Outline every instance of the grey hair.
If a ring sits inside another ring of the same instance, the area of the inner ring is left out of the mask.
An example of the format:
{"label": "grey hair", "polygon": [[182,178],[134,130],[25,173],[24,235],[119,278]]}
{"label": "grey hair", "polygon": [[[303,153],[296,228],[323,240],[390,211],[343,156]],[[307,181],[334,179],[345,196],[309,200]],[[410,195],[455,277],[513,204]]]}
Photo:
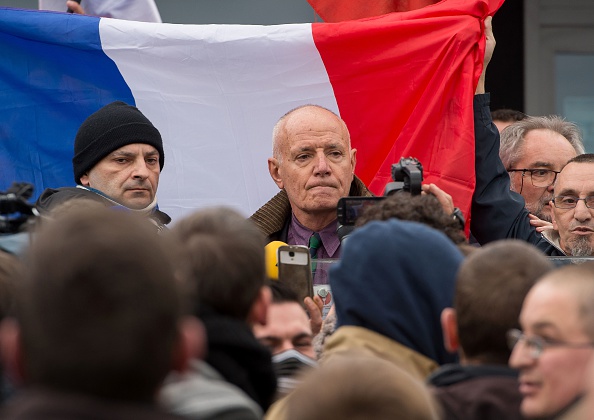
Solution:
{"label": "grey hair", "polygon": [[550,116],[528,117],[523,120],[513,123],[501,131],[500,153],[500,157],[506,169],[510,169],[520,158],[522,148],[526,134],[532,130],[541,129],[546,129],[557,133],[565,137],[575,150],[578,155],[585,153],[581,132],[579,128],[575,123],[569,122],[557,115],[548,115]]}
{"label": "grey hair", "polygon": [[346,133],[349,150],[351,146],[350,134],[345,122],[340,116],[331,110],[322,106],[313,104],[305,104],[292,109],[283,115],[277,122],[273,128],[272,135],[272,146],[273,156],[280,164],[282,160],[282,154],[280,148],[281,139],[286,137],[285,123],[290,115],[297,111],[307,107],[312,107],[327,111],[334,115],[340,122],[343,127],[344,133]]}

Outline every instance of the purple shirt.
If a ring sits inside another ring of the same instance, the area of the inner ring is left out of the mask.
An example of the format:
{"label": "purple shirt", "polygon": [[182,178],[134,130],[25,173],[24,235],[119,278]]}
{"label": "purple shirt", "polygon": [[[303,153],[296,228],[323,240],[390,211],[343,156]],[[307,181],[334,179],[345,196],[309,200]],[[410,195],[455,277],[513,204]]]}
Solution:
{"label": "purple shirt", "polygon": [[[320,236],[322,243],[317,251],[317,259],[338,259],[340,256],[340,241],[336,232],[337,226],[337,221],[335,220],[318,232]],[[293,213],[288,229],[287,239],[288,245],[304,245],[308,247],[309,239],[314,232],[300,224]],[[324,284],[328,284],[328,271],[329,265],[325,264],[322,266],[320,263],[320,268],[316,269],[313,281],[313,285]]]}

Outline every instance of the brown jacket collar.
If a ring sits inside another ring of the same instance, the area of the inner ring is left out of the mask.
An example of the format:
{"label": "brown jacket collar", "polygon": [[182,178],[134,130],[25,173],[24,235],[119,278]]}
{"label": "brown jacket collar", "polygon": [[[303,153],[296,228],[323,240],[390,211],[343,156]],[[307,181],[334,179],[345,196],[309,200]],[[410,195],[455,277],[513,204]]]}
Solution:
{"label": "brown jacket collar", "polygon": [[[253,214],[250,218],[267,238],[273,234],[282,230],[289,219],[291,215],[291,206],[285,190],[283,189]],[[371,192],[357,176],[354,176],[350,189],[349,196],[374,196]]]}

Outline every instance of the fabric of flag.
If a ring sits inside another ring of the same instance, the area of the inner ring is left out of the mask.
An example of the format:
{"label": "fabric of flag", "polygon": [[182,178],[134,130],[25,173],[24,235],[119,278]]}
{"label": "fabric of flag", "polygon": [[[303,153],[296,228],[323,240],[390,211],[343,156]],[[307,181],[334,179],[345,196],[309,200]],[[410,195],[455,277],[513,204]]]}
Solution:
{"label": "fabric of flag", "polygon": [[503,0],[446,0],[419,10],[342,23],[296,24],[266,26],[244,25],[188,25],[147,23],[32,10],[0,9],[0,169],[0,190],[5,190],[12,181],[33,182],[37,196],[46,187],[72,186],[72,158],[74,136],[83,119],[104,105],[118,99],[137,106],[163,134],[165,162],[158,189],[159,207],[176,219],[196,209],[216,205],[230,205],[248,216],[279,191],[267,172],[267,158],[271,156],[271,131],[278,118],[294,107],[310,103],[322,105],[340,114],[349,127],[353,147],[358,149],[355,173],[378,195],[391,178],[390,169],[402,156],[419,158],[424,167],[425,182],[433,182],[452,194],[456,205],[468,214],[474,183],[474,149],[472,99],[481,70],[484,51],[483,19],[497,10]]}
{"label": "fabric of flag", "polygon": [[418,9],[438,2],[440,0],[376,0],[372,1],[364,0],[308,0],[308,2],[319,16],[326,22],[339,22],[347,20],[352,20],[383,15],[388,13],[409,11]]}

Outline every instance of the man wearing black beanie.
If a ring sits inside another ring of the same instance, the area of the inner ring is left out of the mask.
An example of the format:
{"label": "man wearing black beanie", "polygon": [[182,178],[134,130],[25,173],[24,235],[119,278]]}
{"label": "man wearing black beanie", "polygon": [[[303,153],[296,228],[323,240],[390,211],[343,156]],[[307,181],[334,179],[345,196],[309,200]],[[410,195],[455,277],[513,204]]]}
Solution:
{"label": "man wearing black beanie", "polygon": [[75,138],[73,164],[74,180],[78,186],[44,190],[35,205],[41,215],[49,213],[59,205],[73,199],[88,199],[100,202],[106,206],[123,208],[144,214],[151,218],[160,229],[172,220],[168,215],[158,210],[156,195],[160,173],[164,164],[164,153],[161,135],[152,123],[135,107],[120,101],[115,101],[101,108],[86,119],[79,128]]}

